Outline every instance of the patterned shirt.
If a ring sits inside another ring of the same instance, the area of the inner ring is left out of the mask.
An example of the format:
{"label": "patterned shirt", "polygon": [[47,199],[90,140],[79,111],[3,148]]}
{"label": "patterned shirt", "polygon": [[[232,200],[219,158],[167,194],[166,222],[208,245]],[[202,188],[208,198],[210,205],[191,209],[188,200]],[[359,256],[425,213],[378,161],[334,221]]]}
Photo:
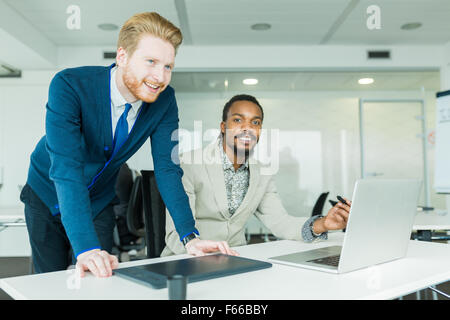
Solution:
{"label": "patterned shirt", "polygon": [[249,176],[250,174],[249,169],[248,160],[236,170],[234,168],[232,163],[223,149],[222,139],[220,139],[219,145],[222,155],[222,163],[224,174],[229,213],[233,215],[240,205],[245,197],[248,190],[249,184]]}

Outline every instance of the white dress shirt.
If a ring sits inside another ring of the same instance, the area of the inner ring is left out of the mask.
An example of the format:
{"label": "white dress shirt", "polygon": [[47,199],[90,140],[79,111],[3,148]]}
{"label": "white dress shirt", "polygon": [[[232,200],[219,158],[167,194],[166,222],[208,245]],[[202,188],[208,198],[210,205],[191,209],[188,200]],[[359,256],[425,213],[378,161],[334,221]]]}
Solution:
{"label": "white dress shirt", "polygon": [[[110,89],[111,99],[111,107],[112,129],[113,138],[118,121],[125,109],[125,105],[127,102],[123,96],[119,92],[116,82],[116,76],[117,66],[111,69]],[[127,117],[128,127],[128,132],[130,132],[137,118],[142,102],[143,101],[139,100],[138,101],[131,103],[131,108],[128,113]]]}

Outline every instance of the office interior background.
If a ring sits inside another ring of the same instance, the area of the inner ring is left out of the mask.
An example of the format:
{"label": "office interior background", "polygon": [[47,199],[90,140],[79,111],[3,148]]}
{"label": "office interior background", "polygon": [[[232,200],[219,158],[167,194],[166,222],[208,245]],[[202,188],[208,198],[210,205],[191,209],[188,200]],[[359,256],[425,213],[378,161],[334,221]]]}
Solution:
{"label": "office interior background", "polygon": [[[180,144],[181,151],[187,151],[202,144],[206,146],[218,134],[223,105],[235,94],[247,93],[255,96],[263,106],[265,115],[263,126],[268,132],[277,132],[277,148],[268,155],[278,159],[276,180],[278,191],[288,212],[296,216],[309,216],[317,198],[323,192],[351,198],[355,181],[363,176],[367,178],[419,178],[425,181],[418,204],[446,211],[446,196],[434,190],[436,106],[436,92],[450,89],[450,0],[244,0],[129,0],[0,0],[0,207],[21,209],[20,189],[25,184],[30,155],[39,139],[45,134],[45,108],[50,80],[57,72],[65,68],[86,65],[111,65],[121,24],[137,12],[156,11],[182,29],[184,40],[178,51],[171,84],[175,89],[183,138]],[[0,233],[0,256],[28,256],[29,251],[26,228],[11,228]],[[134,170],[153,169],[150,144],[146,143],[139,152],[127,162]],[[248,230],[255,233],[264,232],[264,226],[255,219],[249,222]],[[243,84],[244,79],[257,79],[257,84]],[[358,83],[362,78],[372,78],[373,82],[366,84]],[[268,144],[269,137],[262,136],[261,145]]]}

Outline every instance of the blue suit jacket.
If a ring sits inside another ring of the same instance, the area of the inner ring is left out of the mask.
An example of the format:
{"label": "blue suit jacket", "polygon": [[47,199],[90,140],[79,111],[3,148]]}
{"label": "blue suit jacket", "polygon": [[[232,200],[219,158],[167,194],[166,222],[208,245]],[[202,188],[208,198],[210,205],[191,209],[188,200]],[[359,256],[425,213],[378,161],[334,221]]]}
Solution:
{"label": "blue suit jacket", "polygon": [[[27,182],[54,215],[61,213],[61,219],[76,256],[83,252],[100,246],[93,224],[93,218],[107,206],[115,197],[115,182],[121,165],[135,153],[150,136],[155,175],[160,193],[175,223],[180,239],[191,232],[197,232],[188,200],[181,181],[183,173],[178,164],[178,141],[172,141],[172,133],[178,129],[178,110],[173,88],[168,86],[153,104],[144,103],[128,138],[117,153],[111,158],[113,140],[112,129],[110,91],[110,70],[114,65],[107,67],[92,66],[66,69],[56,74],[50,83],[46,117],[46,135],[40,140],[31,156],[30,165]],[[176,158],[175,164],[171,158],[173,154]]]}

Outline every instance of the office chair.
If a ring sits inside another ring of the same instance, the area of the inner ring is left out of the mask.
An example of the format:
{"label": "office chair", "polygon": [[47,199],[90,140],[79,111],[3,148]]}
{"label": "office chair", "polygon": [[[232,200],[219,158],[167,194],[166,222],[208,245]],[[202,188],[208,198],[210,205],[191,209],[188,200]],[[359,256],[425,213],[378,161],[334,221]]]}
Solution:
{"label": "office chair", "polygon": [[311,216],[322,215],[322,214],[326,199],[328,196],[329,192],[325,192],[321,194],[316,201],[316,202],[313,208]]}
{"label": "office chair", "polygon": [[144,213],[143,208],[142,185],[142,176],[136,176],[130,196],[130,200],[126,216],[127,225],[129,232],[138,237],[145,237]]}
{"label": "office chair", "polygon": [[155,176],[153,171],[141,170],[142,180],[142,195],[144,211],[145,236],[145,240],[147,247],[147,258],[159,257],[165,246],[165,231],[166,207],[162,199],[158,189]]}
{"label": "office chair", "polygon": [[[125,219],[118,217],[116,219],[117,226],[114,230],[113,236],[115,247],[114,249],[117,253],[119,257],[119,261],[128,261],[124,257],[132,250],[140,251],[145,247],[145,241],[142,241],[145,235],[143,216],[142,187],[142,176],[137,175],[134,180],[129,197],[129,199],[125,215]],[[121,226],[119,233],[119,223]],[[135,259],[140,259],[140,257],[136,257]]]}

